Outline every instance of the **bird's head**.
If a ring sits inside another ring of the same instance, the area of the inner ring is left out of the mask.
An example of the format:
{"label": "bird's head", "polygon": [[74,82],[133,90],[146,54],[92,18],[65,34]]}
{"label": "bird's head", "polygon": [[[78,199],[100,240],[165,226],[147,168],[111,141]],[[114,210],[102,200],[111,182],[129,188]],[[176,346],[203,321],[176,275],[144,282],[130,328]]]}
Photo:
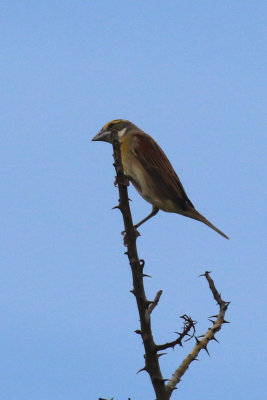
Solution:
{"label": "bird's head", "polygon": [[114,130],[116,130],[120,139],[127,133],[132,129],[135,128],[136,130],[136,126],[134,124],[127,120],[121,119],[117,119],[105,124],[98,134],[94,137],[93,137],[92,141],[102,141],[110,143],[112,143],[111,132]]}

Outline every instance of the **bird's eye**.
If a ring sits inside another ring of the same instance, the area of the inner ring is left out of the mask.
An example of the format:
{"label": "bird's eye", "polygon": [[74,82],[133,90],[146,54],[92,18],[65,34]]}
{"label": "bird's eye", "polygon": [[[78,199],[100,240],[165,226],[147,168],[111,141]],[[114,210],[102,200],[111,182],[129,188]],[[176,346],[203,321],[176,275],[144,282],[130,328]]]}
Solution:
{"label": "bird's eye", "polygon": [[110,123],[109,126],[109,130],[111,127],[112,129],[115,124],[114,123]]}

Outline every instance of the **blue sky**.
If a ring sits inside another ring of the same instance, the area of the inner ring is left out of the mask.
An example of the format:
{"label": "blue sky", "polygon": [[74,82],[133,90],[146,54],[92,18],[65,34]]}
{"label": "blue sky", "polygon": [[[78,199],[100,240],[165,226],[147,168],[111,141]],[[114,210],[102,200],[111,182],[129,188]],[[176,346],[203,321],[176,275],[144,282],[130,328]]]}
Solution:
{"label": "blue sky", "polygon": [[[146,260],[146,272],[154,277],[146,281],[147,295],[151,299],[160,288],[164,292],[153,317],[154,336],[158,343],[173,339],[181,326],[180,315],[188,313],[197,321],[199,335],[208,328],[207,317],[216,312],[216,307],[205,281],[199,274],[209,268],[224,299],[232,301],[227,318],[232,322],[217,335],[221,344],[210,343],[210,359],[205,353],[188,371],[173,398],[264,399],[266,391],[266,224],[266,128],[267,50],[266,46],[267,6],[265,1],[75,1],[4,1],[0,5],[1,68],[1,183],[2,187],[0,309],[1,322],[0,357],[0,384],[1,400],[82,400],[102,397],[120,400],[155,399],[147,374],[135,374],[143,365],[143,351],[140,339],[133,332],[138,326],[138,316],[131,290],[131,276],[120,233],[123,228],[120,213],[110,209],[117,204],[118,194],[113,185],[112,149],[109,145],[89,141],[107,121],[119,118],[129,119],[156,139],[169,157],[195,207],[232,239],[228,242],[202,224],[176,215],[161,212],[139,230],[142,236],[138,239],[139,255]],[[184,349],[176,349],[162,359],[163,374],[167,379],[194,345],[189,342]],[[138,220],[150,212],[150,206],[130,187],[134,220]]]}

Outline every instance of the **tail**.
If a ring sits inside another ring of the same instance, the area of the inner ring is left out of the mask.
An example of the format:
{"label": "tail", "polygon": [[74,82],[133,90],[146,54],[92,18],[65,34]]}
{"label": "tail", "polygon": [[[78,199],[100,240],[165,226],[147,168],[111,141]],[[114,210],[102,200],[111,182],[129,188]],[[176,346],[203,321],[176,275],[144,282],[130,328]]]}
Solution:
{"label": "tail", "polygon": [[226,235],[221,231],[217,228],[202,215],[197,211],[194,209],[195,210],[190,210],[190,212],[188,216],[191,218],[195,219],[205,224],[222,236],[225,238],[229,240],[229,237]]}

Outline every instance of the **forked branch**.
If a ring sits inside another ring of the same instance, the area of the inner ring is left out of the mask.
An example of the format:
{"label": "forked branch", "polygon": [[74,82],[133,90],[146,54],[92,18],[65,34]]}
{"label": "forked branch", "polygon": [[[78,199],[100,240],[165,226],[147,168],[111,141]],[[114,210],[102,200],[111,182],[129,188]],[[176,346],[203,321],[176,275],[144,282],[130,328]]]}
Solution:
{"label": "forked branch", "polygon": [[219,306],[219,314],[210,318],[216,318],[215,322],[211,319],[212,325],[203,336],[201,340],[195,336],[196,340],[196,344],[192,350],[183,361],[173,374],[172,377],[168,383],[166,388],[169,394],[174,390],[191,363],[196,360],[199,352],[204,349],[209,355],[207,347],[210,340],[216,340],[215,335],[221,328],[224,323],[227,323],[224,318],[229,302],[222,300],[221,296],[215,286],[214,282],[210,276],[210,272],[206,270],[206,272],[200,276],[205,276],[209,284],[209,286],[214,298],[217,302]]}
{"label": "forked branch", "polygon": [[[112,137],[114,164],[116,172],[116,182],[119,192],[119,204],[115,208],[120,209],[123,217],[125,231],[124,232],[124,243],[127,248],[126,253],[131,267],[133,283],[133,288],[131,291],[135,297],[140,319],[140,329],[134,331],[142,336],[145,352],[145,365],[137,372],[147,371],[148,373],[156,395],[156,400],[169,400],[175,387],[180,381],[182,376],[188,368],[191,362],[195,360],[200,351],[203,349],[207,350],[208,341],[215,339],[215,333],[221,329],[222,324],[226,322],[224,318],[227,307],[229,303],[223,301],[210,276],[209,272],[205,272],[204,276],[206,277],[211,291],[220,308],[219,314],[215,316],[216,320],[212,321],[212,325],[200,341],[195,334],[195,321],[186,315],[182,316],[184,323],[183,329],[176,340],[159,345],[154,342],[151,325],[151,313],[158,304],[163,291],[159,290],[153,301],[149,301],[146,297],[143,280],[145,274],[143,273],[144,261],[139,258],[136,245],[136,241],[139,234],[133,224],[129,203],[127,187],[129,183],[127,178],[124,173],[121,160],[120,145],[117,132],[113,130]],[[164,354],[159,352],[169,348],[173,348],[177,345],[182,345],[182,342],[193,338],[196,338],[196,344],[191,352],[174,372],[171,379],[164,379],[160,368],[159,357]]]}

